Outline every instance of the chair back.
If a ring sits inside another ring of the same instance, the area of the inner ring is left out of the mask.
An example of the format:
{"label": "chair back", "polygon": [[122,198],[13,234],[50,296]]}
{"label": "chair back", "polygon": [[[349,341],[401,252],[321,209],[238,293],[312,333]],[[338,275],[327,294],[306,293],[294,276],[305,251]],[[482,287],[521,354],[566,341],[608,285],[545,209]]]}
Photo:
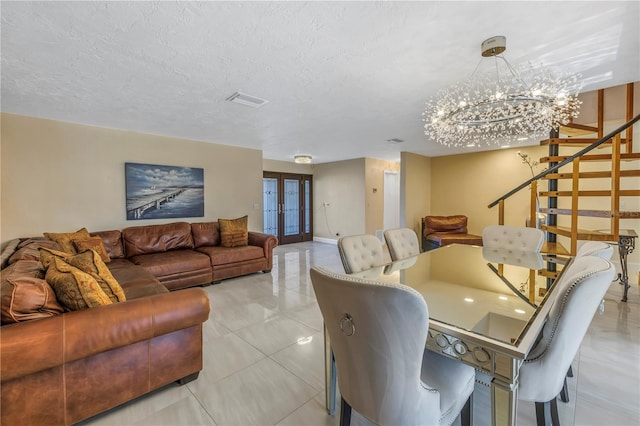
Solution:
{"label": "chair back", "polygon": [[567,371],[578,350],[595,312],[615,276],[615,269],[611,263],[601,257],[591,256],[584,256],[575,258],[560,277],[554,290],[557,294],[538,342],[527,357],[520,370],[520,384],[518,392],[521,399],[540,402],[553,400],[561,391]]}
{"label": "chair back", "polygon": [[499,225],[493,225],[485,227],[482,234],[483,247],[496,247],[515,250],[524,251],[540,252],[544,239],[544,232],[536,228]]}
{"label": "chair back", "polygon": [[388,248],[391,259],[394,261],[414,256],[420,254],[420,247],[417,234],[412,229],[406,228],[400,228],[396,229],[384,230],[384,237]]}
{"label": "chair back", "polygon": [[[427,304],[419,293],[404,285],[371,281],[335,273],[325,269],[312,267],[310,274],[316,296],[329,336],[336,363],[340,393],[345,401],[360,414],[377,424],[439,424],[440,395],[438,391],[421,382],[421,371],[429,323]],[[425,410],[425,404],[433,404],[434,410]]]}
{"label": "chair back", "polygon": [[544,268],[544,263],[542,255],[538,252],[513,250],[505,250],[495,247],[486,247],[482,247],[483,258],[491,262],[499,264],[504,264],[517,266],[535,270],[539,270]]}
{"label": "chair back", "polygon": [[378,238],[372,235],[365,234],[343,237],[338,240],[338,248],[345,271],[348,274],[358,272],[385,264],[384,259],[382,244]]}
{"label": "chair back", "polygon": [[613,254],[613,248],[610,244],[600,241],[588,241],[583,244],[577,251],[577,257],[588,256],[596,256],[601,257],[607,260],[610,260]]}

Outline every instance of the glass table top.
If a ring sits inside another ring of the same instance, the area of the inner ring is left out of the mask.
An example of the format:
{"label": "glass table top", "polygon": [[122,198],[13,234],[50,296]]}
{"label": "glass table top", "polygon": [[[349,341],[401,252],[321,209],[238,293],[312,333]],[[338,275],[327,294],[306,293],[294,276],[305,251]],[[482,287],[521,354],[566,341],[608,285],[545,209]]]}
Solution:
{"label": "glass table top", "polygon": [[413,257],[350,275],[410,286],[422,294],[427,303],[430,319],[511,345],[516,346],[546,300],[542,298],[534,303],[529,302],[525,294],[531,278],[538,281],[538,287],[546,287],[546,279],[536,271],[543,268],[547,259],[539,253],[511,251],[467,245],[451,244]]}

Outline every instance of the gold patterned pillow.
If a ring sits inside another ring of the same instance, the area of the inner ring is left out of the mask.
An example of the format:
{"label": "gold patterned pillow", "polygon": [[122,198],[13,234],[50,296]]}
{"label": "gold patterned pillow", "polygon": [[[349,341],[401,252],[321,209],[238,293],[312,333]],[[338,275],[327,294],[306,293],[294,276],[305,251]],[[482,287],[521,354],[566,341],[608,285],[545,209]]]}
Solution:
{"label": "gold patterned pillow", "polygon": [[40,261],[45,269],[48,268],[52,260],[56,257],[60,258],[65,259],[73,255],[66,252],[57,250],[44,247],[40,247],[39,250],[40,257]]}
{"label": "gold patterned pillow", "polygon": [[77,253],[81,253],[87,250],[93,250],[97,252],[100,256],[101,260],[106,263],[110,262],[110,258],[107,252],[103,242],[102,238],[97,236],[84,239],[72,239],[71,241]]}
{"label": "gold patterned pillow", "polygon": [[87,250],[82,253],[66,258],[65,261],[69,264],[88,274],[97,281],[104,293],[108,296],[112,303],[122,302],[126,300],[124,292],[121,286],[113,276],[110,271],[97,252],[93,250]]}
{"label": "gold patterned pillow", "polygon": [[74,239],[87,239],[91,236],[86,228],[82,228],[74,233],[44,233],[44,236],[49,239],[58,243],[63,251],[71,254],[75,254],[76,252],[71,240]]}
{"label": "gold patterned pillow", "polygon": [[46,273],[45,279],[54,290],[57,300],[67,309],[73,311],[86,309],[111,304],[112,302],[102,289],[96,280],[92,276],[69,264],[59,257],[53,257],[50,263]]}
{"label": "gold patterned pillow", "polygon": [[221,247],[231,247],[244,246],[248,245],[248,215],[243,217],[235,219],[219,219],[218,222],[220,227]]}

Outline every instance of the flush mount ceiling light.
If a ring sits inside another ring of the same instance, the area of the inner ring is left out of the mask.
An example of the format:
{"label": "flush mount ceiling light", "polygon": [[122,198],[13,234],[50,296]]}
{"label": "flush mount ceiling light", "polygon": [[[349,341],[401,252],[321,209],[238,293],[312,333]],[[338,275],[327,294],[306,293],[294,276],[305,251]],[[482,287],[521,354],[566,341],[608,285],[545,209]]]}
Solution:
{"label": "flush mount ceiling light", "polygon": [[574,74],[558,75],[542,67],[535,68],[530,64],[519,72],[501,55],[506,49],[506,37],[498,36],[485,40],[481,45],[482,58],[494,58],[492,71],[481,74],[476,72],[483,61],[482,59],[469,78],[463,82],[440,91],[437,96],[428,102],[424,114],[425,134],[439,143],[448,147],[483,146],[502,145],[523,136],[541,136],[578,116],[581,102],[576,98],[580,88],[580,75]]}
{"label": "flush mount ceiling light", "polygon": [[308,155],[295,155],[294,158],[295,163],[300,164],[310,164],[312,160],[312,156]]}

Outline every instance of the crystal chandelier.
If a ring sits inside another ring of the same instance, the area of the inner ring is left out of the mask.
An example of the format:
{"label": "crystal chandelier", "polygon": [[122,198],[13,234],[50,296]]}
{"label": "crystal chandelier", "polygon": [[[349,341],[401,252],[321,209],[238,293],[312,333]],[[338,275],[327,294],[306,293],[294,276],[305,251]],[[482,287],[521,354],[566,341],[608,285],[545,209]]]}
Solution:
{"label": "crystal chandelier", "polygon": [[[530,65],[520,73],[500,54],[506,50],[506,38],[501,35],[485,40],[481,45],[483,57],[494,57],[495,71],[481,75],[476,75],[480,62],[469,78],[460,84],[452,86],[440,91],[437,96],[428,102],[424,114],[425,134],[439,143],[448,147],[460,147],[500,145],[543,135],[578,116],[581,102],[576,98],[580,88],[579,80],[581,75],[558,75],[545,68],[535,69]],[[503,75],[499,74],[502,65]]]}

